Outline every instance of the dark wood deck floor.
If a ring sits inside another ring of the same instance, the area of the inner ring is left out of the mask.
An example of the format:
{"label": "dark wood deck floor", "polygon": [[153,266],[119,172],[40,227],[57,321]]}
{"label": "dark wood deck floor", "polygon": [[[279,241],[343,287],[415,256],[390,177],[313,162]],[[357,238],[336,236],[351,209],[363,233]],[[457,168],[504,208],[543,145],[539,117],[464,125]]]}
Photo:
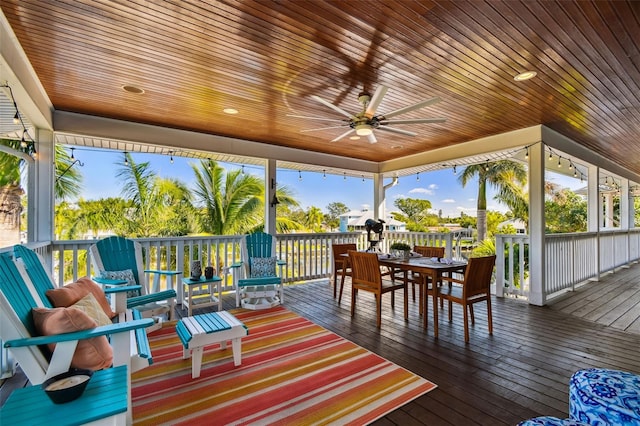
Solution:
{"label": "dark wood deck floor", "polygon": [[[460,306],[454,306],[454,322],[448,323],[446,306],[440,320],[440,338],[434,340],[431,320],[426,333],[421,324],[417,304],[410,303],[410,322],[404,322],[401,299],[397,303],[395,312],[390,309],[389,294],[385,295],[382,329],[375,328],[374,301],[370,294],[362,292],[358,299],[358,307],[355,317],[350,317],[350,285],[346,286],[341,306],[332,297],[332,290],[327,280],[286,287],[284,306],[332,331],[436,383],[438,388],[377,421],[376,425],[514,425],[524,419],[541,415],[568,417],[568,381],[572,373],[582,368],[597,367],[618,369],[640,373],[640,334],[622,330],[565,312],[556,304],[552,307],[535,307],[521,301],[509,299],[493,299],[494,335],[488,336],[485,307],[480,303],[476,308],[476,325],[471,328],[470,344],[464,344]],[[602,288],[611,285],[612,292],[624,291],[625,286],[613,288],[616,281],[623,281],[623,274],[606,275],[601,282],[590,284]],[[627,286],[633,286],[640,273],[640,265],[624,271]],[[233,309],[235,300],[233,294],[224,298],[224,309]],[[587,287],[573,295],[584,300]],[[570,306],[570,297],[563,300],[562,305]]]}

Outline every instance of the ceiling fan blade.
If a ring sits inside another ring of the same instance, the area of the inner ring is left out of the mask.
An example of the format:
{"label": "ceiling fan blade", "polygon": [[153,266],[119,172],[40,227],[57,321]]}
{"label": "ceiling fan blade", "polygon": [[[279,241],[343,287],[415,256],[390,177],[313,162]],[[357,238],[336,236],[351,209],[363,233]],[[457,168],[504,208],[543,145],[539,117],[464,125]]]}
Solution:
{"label": "ceiling fan blade", "polygon": [[365,114],[369,117],[373,117],[377,109],[386,93],[388,89],[385,85],[381,85],[377,87],[377,88],[374,94],[371,98],[366,110]]}
{"label": "ceiling fan blade", "polygon": [[440,102],[441,99],[439,97],[435,97],[430,99],[423,101],[417,103],[409,106],[398,109],[389,113],[385,114],[380,118],[386,119],[418,109]]}
{"label": "ceiling fan blade", "polygon": [[375,135],[372,131],[367,137],[370,144],[378,143]]}
{"label": "ceiling fan blade", "polygon": [[309,132],[325,130],[339,128],[345,127],[345,125],[341,125],[339,126],[332,126],[319,128],[307,129],[300,130],[300,132]]}
{"label": "ceiling fan blade", "polygon": [[391,132],[408,136],[415,136],[418,134],[416,133],[404,130],[391,127],[385,127],[381,126],[376,129],[379,130]]}
{"label": "ceiling fan blade", "polygon": [[336,122],[343,122],[346,120],[339,119],[335,119],[319,117],[307,116],[297,115],[287,114],[288,117],[299,118],[301,118],[311,120],[331,121]]}
{"label": "ceiling fan blade", "polygon": [[350,119],[355,118],[355,117],[347,112],[341,108],[319,97],[315,95],[314,94],[311,98],[321,103],[330,108],[347,117]]}
{"label": "ceiling fan blade", "polygon": [[417,119],[395,120],[388,120],[380,121],[380,124],[383,125],[394,124],[392,125],[401,124],[410,124],[433,123],[439,123],[446,122],[446,118],[431,118],[429,119]]}
{"label": "ceiling fan blade", "polygon": [[343,138],[356,131],[354,130],[356,129],[351,129],[346,132],[340,135],[332,140],[331,141],[331,142],[335,142],[338,141]]}

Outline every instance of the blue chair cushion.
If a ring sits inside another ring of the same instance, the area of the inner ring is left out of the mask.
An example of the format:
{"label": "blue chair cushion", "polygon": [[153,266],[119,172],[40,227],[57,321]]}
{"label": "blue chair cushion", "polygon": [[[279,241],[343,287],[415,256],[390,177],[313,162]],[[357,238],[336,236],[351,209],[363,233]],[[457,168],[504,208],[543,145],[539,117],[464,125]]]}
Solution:
{"label": "blue chair cushion", "polygon": [[255,278],[270,277],[276,276],[276,267],[277,257],[250,257],[250,274],[251,278]]}
{"label": "blue chair cushion", "polygon": [[601,425],[640,425],[640,375],[622,371],[605,369],[587,369],[580,370],[573,374],[570,380],[569,394],[569,412],[572,419],[596,426]]}

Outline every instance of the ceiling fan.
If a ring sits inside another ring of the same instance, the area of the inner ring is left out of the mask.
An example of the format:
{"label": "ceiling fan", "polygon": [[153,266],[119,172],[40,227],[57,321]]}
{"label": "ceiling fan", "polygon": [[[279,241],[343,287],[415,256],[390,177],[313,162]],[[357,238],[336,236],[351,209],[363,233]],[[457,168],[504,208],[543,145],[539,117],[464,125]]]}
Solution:
{"label": "ceiling fan", "polygon": [[301,130],[303,132],[310,132],[345,127],[350,127],[347,131],[334,138],[331,142],[335,142],[355,132],[359,136],[366,136],[371,144],[378,142],[373,130],[380,130],[415,137],[417,133],[388,126],[392,125],[432,123],[439,123],[446,122],[445,118],[410,119],[400,120],[389,120],[393,117],[434,104],[440,101],[439,96],[383,114],[376,115],[376,111],[388,89],[386,86],[380,84],[372,96],[365,92],[359,94],[358,99],[363,108],[361,112],[354,114],[350,114],[343,109],[315,95],[311,98],[349,118],[347,119],[336,119],[295,115],[288,116],[316,120],[339,122],[343,124],[333,126]]}

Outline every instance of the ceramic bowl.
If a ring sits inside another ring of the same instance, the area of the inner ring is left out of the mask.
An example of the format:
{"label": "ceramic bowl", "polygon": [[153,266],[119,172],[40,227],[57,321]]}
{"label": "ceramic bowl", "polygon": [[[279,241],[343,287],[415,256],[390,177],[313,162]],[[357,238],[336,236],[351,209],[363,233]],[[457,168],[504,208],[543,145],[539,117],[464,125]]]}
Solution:
{"label": "ceramic bowl", "polygon": [[90,380],[93,373],[91,370],[77,369],[70,369],[70,370],[50,378],[41,384],[42,388],[52,401],[57,404],[60,404],[72,401],[81,396]]}

